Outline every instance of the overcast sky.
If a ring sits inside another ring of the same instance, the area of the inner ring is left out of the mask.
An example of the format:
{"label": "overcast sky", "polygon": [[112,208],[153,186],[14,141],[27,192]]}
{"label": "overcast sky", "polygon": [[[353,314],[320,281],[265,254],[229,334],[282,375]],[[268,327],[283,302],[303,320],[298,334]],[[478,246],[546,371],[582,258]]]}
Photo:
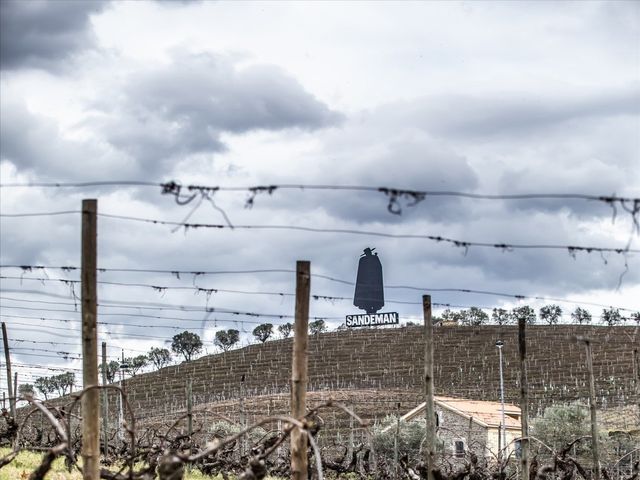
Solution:
{"label": "overcast sky", "polygon": [[[274,184],[354,185],[499,194],[545,192],[640,197],[640,2],[332,2],[296,3],[185,1],[2,1],[0,29],[0,170],[2,183],[126,180],[243,187]],[[359,254],[367,247],[375,247],[383,264],[387,304],[382,311],[397,311],[403,321],[421,321],[421,293],[432,293],[432,302],[510,308],[522,303],[506,297],[435,291],[444,288],[471,289],[560,298],[566,316],[583,301],[640,310],[640,264],[637,254],[568,253],[561,250],[500,250],[474,247],[466,250],[426,240],[283,230],[188,230],[103,217],[99,218],[99,267],[196,271],[294,269],[296,260],[311,260],[312,272],[354,282]],[[253,208],[245,208],[248,191],[218,192],[211,197],[233,225],[280,225],[439,236],[478,242],[573,245],[639,249],[629,214],[596,201],[570,200],[493,201],[430,197],[397,215],[388,212],[386,196],[376,192],[279,190],[255,196]],[[210,354],[215,330],[233,328],[250,333],[256,323],[291,321],[221,313],[203,314],[203,307],[292,316],[292,296],[219,292],[207,295],[195,288],[290,293],[295,288],[293,273],[189,275],[107,272],[98,275],[102,281],[190,287],[176,290],[100,285],[99,302],[196,306],[201,312],[101,307],[101,339],[109,343],[111,355],[142,353],[185,328],[200,333]],[[2,320],[8,323],[16,363],[78,367],[80,362],[55,358],[57,350],[79,353],[78,314],[73,310],[80,289],[53,279],[79,279],[79,272],[51,269],[29,272],[3,267],[0,275],[25,279],[2,279]],[[182,207],[156,187],[79,189],[1,188],[2,214],[79,210],[82,198],[98,198],[99,212],[181,222],[200,199]],[[1,265],[80,266],[80,214],[0,219]],[[327,317],[334,328],[346,314],[358,313],[350,300],[311,300],[311,315]],[[313,277],[312,294],[352,298],[354,286]],[[206,198],[188,221],[226,225],[225,216]],[[24,381],[47,372],[18,367]],[[413,290],[388,288],[401,285],[425,288]],[[536,309],[548,302],[527,300]],[[597,317],[602,308],[585,305]]]}

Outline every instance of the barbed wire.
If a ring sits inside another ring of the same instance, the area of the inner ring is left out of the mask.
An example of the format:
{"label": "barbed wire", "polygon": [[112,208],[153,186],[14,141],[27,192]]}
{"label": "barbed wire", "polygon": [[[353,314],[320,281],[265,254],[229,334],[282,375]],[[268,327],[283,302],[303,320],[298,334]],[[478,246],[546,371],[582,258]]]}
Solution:
{"label": "barbed wire", "polygon": [[[98,307],[105,308],[124,308],[138,310],[159,310],[188,312],[199,313],[209,313],[206,306],[157,303],[146,302],[140,303],[133,302],[104,300],[105,303],[98,303]],[[462,305],[447,303],[432,302],[432,306],[439,307],[464,309],[475,308],[488,311],[495,310],[505,310],[500,307],[477,305]],[[6,300],[20,302],[30,304],[34,303],[38,304],[72,306],[77,304],[68,302],[48,301],[0,296],[0,300]],[[349,297],[330,297],[334,300],[353,300]],[[422,302],[399,302],[414,305],[422,305]],[[320,317],[323,319],[340,319],[343,317]],[[561,315],[562,318],[571,318],[569,313]],[[609,308],[621,310],[621,307],[609,306]],[[130,316],[129,314],[123,313],[114,315]],[[31,310],[42,311],[49,311],[46,309],[38,309]],[[5,304],[6,309],[14,306]],[[117,303],[119,304],[111,304],[111,302]],[[62,311],[60,310],[51,310],[54,311]],[[0,288],[0,292],[4,291]]]}
{"label": "barbed wire", "polygon": [[[635,311],[640,309],[586,301],[579,301],[556,297],[505,292],[469,288],[437,287],[406,285],[392,285],[384,285],[384,289],[391,289],[406,290],[422,292],[441,292],[474,294],[510,298],[518,300],[531,300],[566,303],[604,308],[615,308],[626,311]],[[216,270],[210,271],[198,270],[161,269],[126,268],[98,268],[97,270],[102,273],[112,272],[117,273],[156,273],[169,274],[179,279],[183,276],[192,276],[194,281],[199,276],[234,274],[282,273],[295,274],[296,270],[290,269],[224,270]],[[11,264],[0,264],[0,269],[5,268],[19,269],[24,273],[38,270],[46,273],[47,269],[69,272],[81,270],[78,266],[62,266]],[[318,278],[345,285],[355,286],[355,282],[326,275],[312,273],[311,278]]]}
{"label": "barbed wire", "polygon": [[[200,310],[194,310],[194,312],[207,313],[218,313],[262,318],[285,319],[291,319],[295,316],[290,314],[270,313],[261,313],[235,310],[223,308],[205,306]],[[179,317],[166,317],[150,315],[129,313],[122,313],[102,312],[101,316],[122,316],[161,319],[188,321],[202,321],[202,320]],[[9,306],[5,305],[5,308],[10,308],[22,310],[68,313],[80,314],[78,310],[67,310],[43,308],[36,308],[20,306]],[[317,316],[308,317],[313,320],[333,320],[340,319],[343,317]],[[238,320],[239,323],[260,323],[246,320]]]}
{"label": "barbed wire", "polygon": [[[486,242],[461,240],[438,235],[416,234],[401,234],[352,229],[322,228],[292,225],[276,225],[222,224],[177,222],[157,219],[102,213],[97,213],[98,217],[135,222],[184,228],[185,232],[191,229],[221,229],[244,230],[283,230],[330,234],[347,234],[386,238],[426,240],[438,243],[448,243],[455,247],[462,248],[466,254],[471,247],[488,248],[498,249],[503,252],[511,252],[515,250],[565,250],[573,257],[578,253],[611,253],[625,255],[629,253],[639,253],[640,249],[630,249],[630,242],[624,247],[606,247],[554,244],[519,244],[503,242]],[[50,212],[19,214],[0,214],[0,217],[43,216],[58,215],[70,213],[81,213],[78,211],[69,211],[65,212]],[[173,233],[178,229],[174,228]]]}
{"label": "barbed wire", "polygon": [[640,198],[611,195],[599,195],[580,193],[561,193],[547,192],[491,194],[446,190],[421,190],[381,186],[310,184],[277,184],[250,186],[218,186],[189,184],[184,186],[179,181],[152,182],[133,180],[111,180],[107,181],[71,182],[14,182],[0,184],[0,188],[23,187],[56,188],[75,188],[125,186],[160,187],[161,194],[173,196],[178,204],[185,205],[198,198],[212,200],[211,196],[220,191],[244,191],[249,194],[245,202],[245,208],[251,208],[255,203],[256,196],[265,193],[271,195],[276,191],[288,190],[305,191],[319,190],[324,191],[345,191],[382,193],[388,198],[387,209],[390,213],[400,215],[402,211],[401,199],[406,201],[405,207],[415,206],[429,197],[450,197],[481,200],[577,200],[602,202],[612,207],[615,215],[616,206],[620,206],[631,215],[636,229],[639,228],[637,217],[640,210]]}
{"label": "barbed wire", "polygon": [[[160,293],[171,290],[180,290],[193,291],[196,295],[202,293],[209,295],[216,293],[229,293],[249,295],[261,295],[285,297],[295,297],[295,293],[288,292],[256,291],[218,288],[211,288],[201,287],[197,285],[189,286],[156,285],[152,284],[105,281],[96,281],[100,285],[119,286],[147,288]],[[59,282],[65,284],[81,284],[80,280],[75,280],[59,278],[41,277],[36,278],[30,277],[6,276],[0,275],[0,280],[5,279],[25,281],[36,281],[41,283],[54,282]],[[352,301],[353,297],[335,296],[320,294],[311,294],[311,298],[315,300],[336,301]],[[415,305],[422,305],[422,302],[385,299],[385,303]],[[443,303],[433,302],[432,305],[438,306],[457,307],[466,308],[470,306],[453,305],[449,303]],[[49,303],[54,304],[60,302],[47,302],[41,301],[38,303]],[[493,308],[491,307],[482,307],[485,308]]]}

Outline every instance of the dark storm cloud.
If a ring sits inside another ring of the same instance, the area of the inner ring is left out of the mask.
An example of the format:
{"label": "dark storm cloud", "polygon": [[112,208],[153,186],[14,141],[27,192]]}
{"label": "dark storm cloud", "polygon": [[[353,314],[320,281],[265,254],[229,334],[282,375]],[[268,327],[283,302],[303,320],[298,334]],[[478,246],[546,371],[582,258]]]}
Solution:
{"label": "dark storm cloud", "polygon": [[226,60],[202,55],[181,57],[165,67],[133,74],[121,89],[106,93],[105,97],[93,104],[93,115],[79,124],[80,128],[89,127],[94,141],[67,139],[53,120],[29,111],[24,103],[4,96],[2,100],[0,135],[2,141],[0,152],[2,160],[9,161],[23,171],[35,172],[39,177],[52,179],[86,177],[85,167],[91,167],[91,177],[162,178],[169,175],[188,155],[220,153],[227,148],[220,136],[224,133],[241,133],[256,129],[277,130],[293,128],[312,130],[339,123],[342,117],[309,94],[293,79],[276,67],[258,66],[239,69]]}
{"label": "dark storm cloud", "polygon": [[117,172],[121,175],[128,176],[136,173],[131,164],[123,158],[100,149],[98,145],[84,141],[65,138],[57,123],[52,119],[29,111],[24,103],[8,95],[0,97],[0,160],[10,162],[22,172],[35,173],[38,178],[51,180],[87,178],[86,166],[91,168],[90,178],[111,177]]}
{"label": "dark storm cloud", "polygon": [[[478,178],[465,157],[433,141],[426,135],[405,132],[402,128],[396,129],[389,128],[382,137],[371,136],[367,145],[358,145],[356,138],[363,133],[351,125],[340,131],[336,135],[354,140],[354,144],[345,151],[334,150],[345,146],[328,145],[326,151],[317,157],[302,161],[289,169],[283,183],[316,183],[334,185],[355,185],[423,190],[456,190],[471,191],[477,187]],[[256,197],[256,210],[264,203],[273,208],[309,210],[320,209],[340,221],[348,220],[360,224],[375,222],[398,224],[421,218],[427,218],[438,221],[460,221],[464,216],[452,216],[461,211],[458,207],[459,201],[451,198],[435,197],[419,202],[409,196],[395,199],[391,208],[395,211],[401,209],[403,215],[391,214],[388,208],[392,196],[379,192],[330,191],[326,192],[302,191],[275,192],[272,198]]]}
{"label": "dark storm cloud", "polygon": [[0,69],[16,69],[26,67],[50,69],[55,68],[56,63],[69,57],[75,53],[92,45],[93,38],[89,22],[90,15],[101,11],[109,2],[98,0],[85,1],[65,0],[48,1],[44,0],[3,0],[0,4]]}
{"label": "dark storm cloud", "polygon": [[[640,129],[640,88],[635,86],[624,88],[609,88],[587,94],[547,95],[512,94],[501,96],[447,96],[423,99],[412,103],[395,103],[380,108],[375,115],[388,125],[402,125],[423,131],[468,158],[468,163],[476,169],[481,169],[484,188],[489,185],[503,193],[557,192],[602,195],[614,194],[636,196],[631,179],[638,178],[637,158],[640,153],[640,144],[637,140]],[[530,200],[507,203],[513,209],[557,211],[565,209],[579,215],[596,217],[611,214],[611,209],[606,205],[595,202],[556,200]],[[462,182],[463,189],[472,190],[475,186]]]}
{"label": "dark storm cloud", "polygon": [[279,68],[271,66],[254,66],[240,68],[227,59],[204,55],[181,55],[177,54],[169,65],[133,74],[121,90],[111,98],[106,98],[96,106],[105,113],[93,123],[112,146],[130,155],[146,175],[156,175],[170,171],[185,155],[217,153],[226,150],[220,135],[226,132],[238,134],[254,130],[279,130],[293,128],[312,130],[337,124],[342,117],[305,91],[299,83]]}

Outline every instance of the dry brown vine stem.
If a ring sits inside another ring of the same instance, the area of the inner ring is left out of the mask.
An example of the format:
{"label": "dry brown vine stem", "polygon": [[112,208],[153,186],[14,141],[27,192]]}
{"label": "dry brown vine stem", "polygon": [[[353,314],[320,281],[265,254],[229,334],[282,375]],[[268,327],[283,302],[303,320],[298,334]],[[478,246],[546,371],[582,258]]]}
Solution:
{"label": "dry brown vine stem", "polygon": [[51,467],[53,460],[68,448],[68,440],[66,431],[47,407],[44,406],[39,400],[35,400],[32,396],[21,397],[20,400],[26,400],[36,408],[27,415],[18,431],[13,451],[8,455],[3,458],[0,462],[0,466],[4,466],[13,460],[21,450],[18,440],[19,433],[26,423],[26,420],[36,411],[40,411],[53,427],[56,433],[62,442],[50,449],[43,459],[40,465],[30,475],[29,480],[42,480]]}
{"label": "dry brown vine stem", "polygon": [[[0,468],[1,468],[9,463],[19,454],[20,450],[20,436],[29,419],[34,413],[38,412],[38,409],[34,409],[27,413],[27,414],[21,423],[17,431],[16,432],[16,436],[13,443],[13,448],[11,452],[5,456],[0,459]],[[18,401],[23,400],[30,401],[29,398],[34,399],[30,396],[28,397],[20,397],[15,400]]]}
{"label": "dry brown vine stem", "polygon": [[265,424],[281,421],[290,424],[299,429],[303,430],[307,429],[304,423],[292,417],[281,415],[274,415],[272,416],[266,417],[235,434],[222,440],[209,442],[204,450],[186,458],[187,462],[194,462],[208,455],[217,451],[224,446],[234,442],[251,431]]}
{"label": "dry brown vine stem", "polygon": [[67,449],[67,442],[63,442],[58,445],[50,449],[44,457],[40,465],[33,471],[29,477],[29,480],[44,480],[45,476],[49,471],[52,465],[53,461]]}

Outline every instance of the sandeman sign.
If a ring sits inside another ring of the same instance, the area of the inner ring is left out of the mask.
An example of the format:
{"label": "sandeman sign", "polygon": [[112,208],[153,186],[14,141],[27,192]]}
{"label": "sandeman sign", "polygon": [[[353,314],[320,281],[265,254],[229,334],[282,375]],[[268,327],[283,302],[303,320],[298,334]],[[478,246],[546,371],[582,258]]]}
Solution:
{"label": "sandeman sign", "polygon": [[399,315],[395,312],[390,313],[359,314],[346,316],[346,326],[349,327],[374,326],[399,324]]}

